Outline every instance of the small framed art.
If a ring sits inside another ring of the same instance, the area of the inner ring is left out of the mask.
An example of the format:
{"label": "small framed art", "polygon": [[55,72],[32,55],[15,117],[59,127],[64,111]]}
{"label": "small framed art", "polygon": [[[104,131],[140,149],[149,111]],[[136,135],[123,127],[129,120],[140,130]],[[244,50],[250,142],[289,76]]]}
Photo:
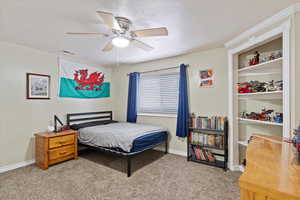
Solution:
{"label": "small framed art", "polygon": [[49,75],[37,74],[31,73],[27,73],[26,75],[27,93],[27,99],[43,99],[47,100],[50,99],[50,77]]}
{"label": "small framed art", "polygon": [[214,83],[213,84],[214,80],[213,81],[214,77],[214,71],[211,69],[207,69],[209,70],[200,70],[199,73],[199,80],[200,78],[199,85],[201,87],[212,87]]}

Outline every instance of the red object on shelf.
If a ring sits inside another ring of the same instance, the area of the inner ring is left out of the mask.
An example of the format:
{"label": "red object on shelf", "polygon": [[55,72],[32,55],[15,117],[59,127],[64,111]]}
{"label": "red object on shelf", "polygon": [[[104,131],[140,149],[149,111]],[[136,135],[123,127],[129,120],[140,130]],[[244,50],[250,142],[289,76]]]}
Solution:
{"label": "red object on shelf", "polygon": [[201,154],[200,149],[199,149],[195,147],[194,146],[194,151],[197,159],[200,160],[201,160]]}
{"label": "red object on shelf", "polygon": [[248,65],[250,66],[257,65],[260,63],[254,58],[250,60],[249,59]]}
{"label": "red object on shelf", "polygon": [[239,83],[238,86],[238,92],[241,93],[251,93],[252,91],[250,89],[251,85],[248,83]]}
{"label": "red object on shelf", "polygon": [[251,59],[250,59],[248,63],[250,67],[251,66],[256,65],[260,63],[260,55],[258,51],[256,51],[254,57]]}
{"label": "red object on shelf", "polygon": [[239,88],[239,93],[250,93],[250,90],[247,88]]}

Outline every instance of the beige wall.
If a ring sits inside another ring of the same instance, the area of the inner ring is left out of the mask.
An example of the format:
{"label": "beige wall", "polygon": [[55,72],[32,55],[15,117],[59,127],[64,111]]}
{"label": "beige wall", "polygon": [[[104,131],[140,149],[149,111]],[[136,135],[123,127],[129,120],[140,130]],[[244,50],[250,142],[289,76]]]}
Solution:
{"label": "beige wall", "polygon": [[[115,117],[118,120],[126,120],[127,101],[128,89],[128,78],[125,74],[132,72],[139,72],[171,67],[177,66],[182,63],[189,64],[188,72],[189,86],[190,111],[200,115],[204,115],[208,116],[215,115],[227,115],[228,96],[227,67],[227,52],[225,48],[220,48],[211,50],[193,53],[176,57],[149,62],[131,65],[123,65],[113,68],[112,78],[113,90],[113,94],[112,94]],[[186,152],[186,141],[176,138],[176,118],[168,117],[138,116],[138,123],[143,123],[159,125],[168,128],[171,134],[170,147],[172,151],[182,153]],[[215,70],[215,82],[213,88],[199,88],[199,83],[198,74],[200,69],[209,69],[211,68]]]}
{"label": "beige wall", "polygon": [[[295,67],[294,72],[292,71],[293,80],[292,83],[294,83],[294,90],[295,98],[293,98],[294,102],[294,107],[291,108],[295,110],[295,126],[298,126],[300,123],[300,91],[300,77],[299,79],[300,71],[300,56],[299,58],[300,52],[300,12],[296,13],[294,23],[294,38],[292,45],[294,48],[294,54],[292,55],[294,59],[291,61],[295,62]],[[294,128],[296,127],[291,127]]]}
{"label": "beige wall", "polygon": [[[53,115],[56,114],[65,121],[65,114],[69,112],[85,112],[99,110],[111,110],[111,98],[97,99],[66,99],[57,97],[58,79],[58,64],[56,55],[43,52],[29,48],[12,44],[4,43],[0,43],[0,53],[1,57],[0,62],[0,136],[0,167],[11,164],[34,159],[34,141],[33,134],[39,132],[46,131],[48,126],[53,119]],[[26,72],[46,74],[51,75],[51,100],[26,100]],[[102,68],[110,76],[111,69]],[[87,62],[82,63],[97,67],[101,67]]]}

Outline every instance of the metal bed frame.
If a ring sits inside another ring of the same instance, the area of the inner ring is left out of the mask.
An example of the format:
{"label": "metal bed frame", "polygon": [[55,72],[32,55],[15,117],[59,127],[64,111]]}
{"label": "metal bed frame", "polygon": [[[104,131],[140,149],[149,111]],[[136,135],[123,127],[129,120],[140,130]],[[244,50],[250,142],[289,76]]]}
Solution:
{"label": "metal bed frame", "polygon": [[[71,113],[67,114],[67,125],[70,126],[75,122],[80,122],[85,121],[85,122],[98,120],[96,121],[112,121],[113,119],[113,115],[112,111],[101,111],[103,112],[98,112],[78,113]],[[165,143],[165,154],[169,153],[168,152],[168,134],[166,140],[148,148],[141,151],[135,152],[122,152],[107,148],[103,147],[96,147],[85,144],[83,144],[79,142],[80,145],[93,149],[98,150],[102,152],[107,153],[118,156],[125,157],[127,160],[127,176],[130,177],[132,173],[131,172],[131,161],[133,157],[141,153],[154,148],[162,144],[163,143]],[[90,116],[93,115],[93,117],[89,117],[79,118],[82,116]]]}

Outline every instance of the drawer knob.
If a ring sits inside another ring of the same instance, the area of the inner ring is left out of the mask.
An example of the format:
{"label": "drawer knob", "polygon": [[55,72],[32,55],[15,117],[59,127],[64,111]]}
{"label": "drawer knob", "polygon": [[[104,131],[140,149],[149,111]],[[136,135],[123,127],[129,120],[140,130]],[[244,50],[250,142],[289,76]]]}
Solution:
{"label": "drawer knob", "polygon": [[59,141],[59,144],[65,144],[67,142],[65,141]]}
{"label": "drawer knob", "polygon": [[68,152],[61,152],[58,154],[63,155],[67,153]]}

